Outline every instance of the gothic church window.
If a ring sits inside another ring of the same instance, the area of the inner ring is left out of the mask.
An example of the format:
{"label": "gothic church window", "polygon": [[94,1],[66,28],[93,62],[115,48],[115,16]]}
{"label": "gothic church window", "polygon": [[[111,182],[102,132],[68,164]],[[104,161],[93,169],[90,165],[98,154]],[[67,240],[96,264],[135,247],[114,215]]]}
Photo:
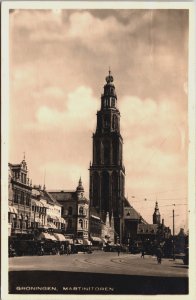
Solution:
{"label": "gothic church window", "polygon": [[109,164],[110,162],[110,143],[111,142],[107,141],[104,143],[104,162],[105,164]]}
{"label": "gothic church window", "polygon": [[105,128],[109,128],[110,126],[110,120],[109,115],[105,115],[104,120],[104,126]]}
{"label": "gothic church window", "polygon": [[95,173],[93,176],[93,204],[95,207],[99,205],[99,195],[100,179],[98,173]]}
{"label": "gothic church window", "polygon": [[96,156],[96,163],[99,164],[100,162],[100,142],[98,141],[96,141],[95,146],[96,150],[95,148]]}
{"label": "gothic church window", "polygon": [[118,128],[118,117],[115,115],[113,115],[112,126],[114,130],[117,130]]}
{"label": "gothic church window", "polygon": [[105,211],[107,211],[109,208],[109,187],[110,189],[109,180],[109,174],[107,172],[103,172],[102,177],[102,194],[101,192],[102,198],[101,209]]}

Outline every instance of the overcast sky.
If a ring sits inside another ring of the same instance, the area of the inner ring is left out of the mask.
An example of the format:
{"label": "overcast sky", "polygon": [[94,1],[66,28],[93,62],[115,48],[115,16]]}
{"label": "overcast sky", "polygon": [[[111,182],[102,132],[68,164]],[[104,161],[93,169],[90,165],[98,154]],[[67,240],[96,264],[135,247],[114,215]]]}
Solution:
{"label": "overcast sky", "polygon": [[118,98],[118,105],[121,115],[121,133],[124,140],[123,158],[126,172],[125,193],[131,203],[147,221],[151,223],[156,199],[159,204],[161,216],[167,225],[172,226],[172,210],[175,203],[176,223],[176,231],[181,227],[187,228],[186,220],[187,200],[187,105],[188,10],[113,10],[15,10],[10,13],[10,95],[9,160],[12,164],[21,162],[24,152],[33,184],[43,184],[45,171],[45,181],[47,189],[76,189],[80,175],[88,198],[89,174],[89,164],[92,159],[92,136],[96,126],[96,113],[100,108],[100,98],[107,73],[110,65]]}

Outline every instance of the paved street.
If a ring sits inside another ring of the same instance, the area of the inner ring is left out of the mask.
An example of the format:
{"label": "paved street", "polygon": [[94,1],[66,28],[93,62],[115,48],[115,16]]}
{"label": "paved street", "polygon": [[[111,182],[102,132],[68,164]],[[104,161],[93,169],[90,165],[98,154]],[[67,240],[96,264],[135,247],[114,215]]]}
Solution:
{"label": "paved street", "polygon": [[10,258],[9,261],[10,271],[29,270],[43,270],[87,272],[102,273],[119,274],[134,275],[157,276],[168,276],[177,277],[181,276],[183,277],[187,276],[187,268],[179,258],[175,262],[171,259],[163,259],[161,265],[157,265],[156,257],[147,256],[143,259],[138,255],[127,254],[121,253],[119,256],[115,253],[97,251],[90,254],[81,253],[69,255],[58,255],[50,256],[52,255],[40,256],[27,256]]}
{"label": "paved street", "polygon": [[[105,293],[101,288],[111,289],[106,293],[116,294],[184,294],[188,293],[188,267],[183,264],[182,260],[178,259],[174,261],[170,259],[163,259],[162,264],[158,265],[155,257],[147,256],[143,259],[138,255],[121,253],[118,257],[118,253],[107,253],[99,251],[95,251],[91,254],[87,254],[81,253],[68,255],[26,256],[9,258],[9,271],[10,293],[30,293],[37,293],[36,287],[43,289],[43,287],[54,288],[52,291],[43,291],[40,293],[75,294],[80,293],[101,294]],[[80,290],[74,290],[72,289],[83,286]]]}

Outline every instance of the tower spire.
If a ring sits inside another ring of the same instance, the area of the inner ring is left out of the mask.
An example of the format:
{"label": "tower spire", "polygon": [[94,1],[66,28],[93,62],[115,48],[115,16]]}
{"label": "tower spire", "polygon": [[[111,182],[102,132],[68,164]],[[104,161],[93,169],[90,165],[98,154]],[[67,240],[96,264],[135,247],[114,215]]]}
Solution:
{"label": "tower spire", "polygon": [[160,214],[157,200],[155,203],[155,207],[153,215],[153,224],[160,224],[160,216],[161,218]]}
{"label": "tower spire", "polygon": [[120,113],[117,107],[117,97],[115,89],[114,80],[109,66],[108,74],[105,78],[106,82],[104,86],[104,91],[101,97],[101,108],[97,113],[97,124],[95,133],[93,135],[93,159],[89,169],[90,173],[90,208],[94,208],[98,213],[101,219],[105,224],[108,214],[110,221],[112,214],[114,219],[114,229],[122,242],[122,225],[121,223],[123,215],[124,198],[125,169],[123,163],[123,139],[120,133]]}

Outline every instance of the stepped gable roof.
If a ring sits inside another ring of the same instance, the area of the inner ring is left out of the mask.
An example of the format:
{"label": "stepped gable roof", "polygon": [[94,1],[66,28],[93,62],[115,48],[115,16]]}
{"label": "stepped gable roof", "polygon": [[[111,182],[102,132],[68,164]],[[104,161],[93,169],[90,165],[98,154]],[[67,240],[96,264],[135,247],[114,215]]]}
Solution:
{"label": "stepped gable roof", "polygon": [[138,224],[137,230],[137,234],[156,234],[158,229],[158,224]]}
{"label": "stepped gable roof", "polygon": [[67,201],[76,200],[76,191],[70,190],[50,190],[49,193],[53,198],[55,198],[56,201],[63,202]]}

